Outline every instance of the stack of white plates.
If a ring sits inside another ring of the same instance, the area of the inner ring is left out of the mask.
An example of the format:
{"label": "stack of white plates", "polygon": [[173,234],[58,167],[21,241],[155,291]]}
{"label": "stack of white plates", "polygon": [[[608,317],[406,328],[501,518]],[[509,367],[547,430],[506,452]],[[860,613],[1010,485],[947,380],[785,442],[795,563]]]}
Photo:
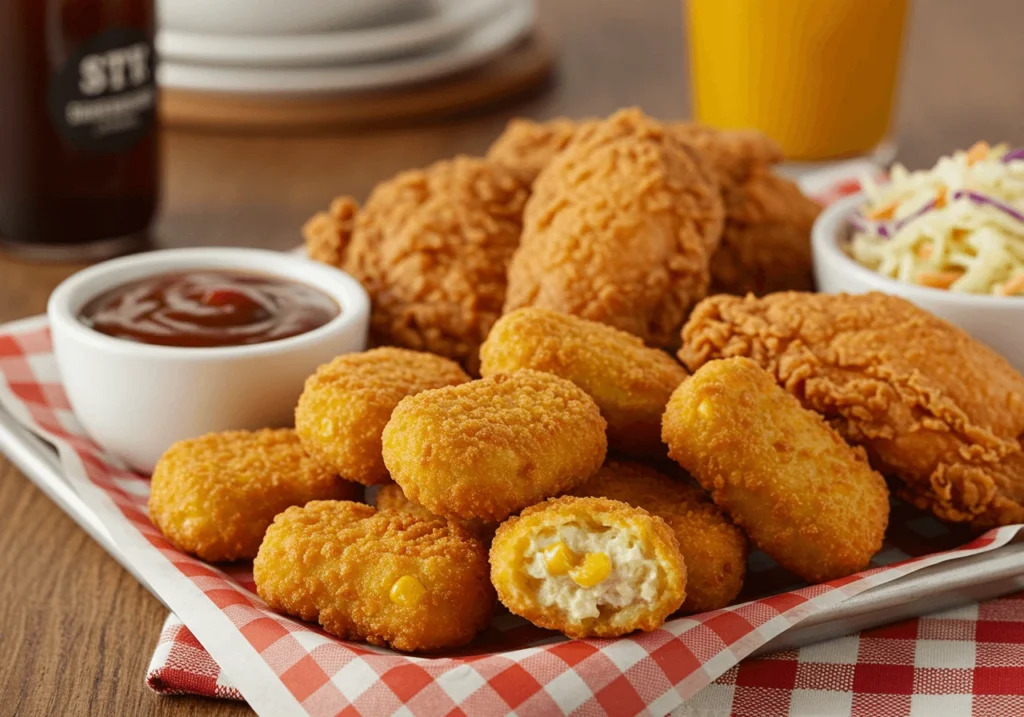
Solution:
{"label": "stack of white plates", "polygon": [[270,0],[158,0],[160,30],[156,39],[161,62],[158,81],[165,88],[221,92],[282,93],[340,92],[386,88],[434,79],[488,62],[524,37],[534,25],[534,0]]}

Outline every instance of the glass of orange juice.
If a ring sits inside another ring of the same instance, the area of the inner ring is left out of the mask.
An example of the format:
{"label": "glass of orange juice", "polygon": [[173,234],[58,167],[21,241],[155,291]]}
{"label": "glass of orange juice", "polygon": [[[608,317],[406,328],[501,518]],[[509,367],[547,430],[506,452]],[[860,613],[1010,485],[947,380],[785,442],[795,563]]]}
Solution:
{"label": "glass of orange juice", "polygon": [[873,154],[885,143],[891,124],[908,0],[686,0],[691,81],[694,117],[699,121],[720,128],[757,128],[775,139],[790,160],[823,160]]}

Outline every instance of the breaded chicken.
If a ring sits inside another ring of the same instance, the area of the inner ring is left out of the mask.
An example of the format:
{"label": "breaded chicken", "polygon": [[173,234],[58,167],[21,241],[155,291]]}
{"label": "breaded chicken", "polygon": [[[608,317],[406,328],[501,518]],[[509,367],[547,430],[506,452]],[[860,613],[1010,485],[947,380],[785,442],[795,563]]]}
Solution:
{"label": "breaded chicken", "polygon": [[775,384],[774,379],[749,358],[735,358],[707,363],[677,389],[666,408],[662,432],[671,457],[696,478],[715,501],[750,537],[753,542],[782,566],[813,584],[853,574],[867,567],[872,556],[880,550],[889,517],[889,494],[883,477],[871,469],[862,450],[851,447],[818,415],[802,407],[797,400]]}
{"label": "breaded chicken", "polygon": [[679,356],[692,370],[720,357],[749,356],[771,373],[777,382],[808,407],[824,415],[848,441],[865,446],[876,469],[902,479],[905,499],[945,520],[970,523],[978,529],[1024,521],[1024,379],[1005,359],[952,325],[899,298],[877,293],[835,296],[789,292],[758,299],[716,296],[698,305],[683,333],[684,345]]}
{"label": "breaded chicken", "polygon": [[277,514],[289,507],[320,499],[354,500],[361,492],[359,485],[341,479],[336,471],[315,461],[307,455],[294,431],[287,429],[266,429],[257,431],[235,431],[210,434],[176,443],[161,457],[154,468],[148,505],[150,519],[175,546],[206,561],[214,562],[252,559],[256,554],[265,532]]}
{"label": "breaded chicken", "polygon": [[719,242],[725,212],[717,185],[697,154],[666,132],[662,125],[636,110],[624,110],[580,133],[538,176],[524,213],[522,241],[509,267],[505,312],[526,306],[546,308],[613,325],[637,336],[652,346],[672,347],[678,344],[678,332],[693,304],[706,294],[710,281],[708,264]]}
{"label": "breaded chicken", "polygon": [[494,592],[488,578],[487,551],[481,542],[456,524],[438,519],[424,520],[406,512],[378,511],[367,505],[341,501],[316,501],[282,512],[268,530],[252,567],[258,594],[273,609],[310,621],[318,621],[327,632],[343,639],[360,640],[404,651],[427,651],[464,645],[489,624],[494,605]]}
{"label": "breaded chicken", "polygon": [[316,258],[327,259],[354,276],[366,288],[372,300],[371,337],[375,343],[429,351],[461,362],[471,373],[476,371],[478,347],[501,312],[505,297],[507,265],[520,239],[522,212],[528,191],[526,185],[501,167],[483,159],[461,156],[418,170],[405,171],[377,186],[361,210],[354,214],[354,201],[346,197],[335,200],[329,213],[315,215],[303,228],[309,253]]}
{"label": "breaded chicken", "polygon": [[742,589],[746,571],[747,541],[742,531],[727,518],[700,487],[690,482],[673,479],[644,464],[610,460],[587,482],[573,491],[573,495],[601,497],[624,502],[662,518],[674,532],[687,570],[686,597],[681,609],[693,613],[714,610],[730,605]]}
{"label": "breaded chicken", "polygon": [[666,454],[660,436],[661,415],[671,393],[687,374],[681,365],[663,351],[645,346],[639,338],[604,324],[540,308],[528,307],[506,314],[495,324],[481,350],[481,372],[483,376],[527,368],[555,374],[571,381],[588,393],[596,402],[608,424],[609,447],[634,454]]}
{"label": "breaded chicken", "polygon": [[762,133],[751,130],[716,130],[696,124],[682,123],[670,127],[676,136],[693,146],[717,173],[725,205],[726,219],[719,248],[711,260],[711,294],[724,293],[744,295],[749,292],[760,295],[783,290],[809,290],[813,287],[811,259],[810,230],[822,207],[802,193],[795,183],[774,173],[771,166],[783,160],[783,154],[777,144]]}
{"label": "breaded chicken", "polygon": [[672,530],[662,519],[621,502],[599,498],[561,497],[529,508],[500,525],[490,551],[491,579],[503,604],[512,612],[541,627],[557,630],[573,638],[618,636],[638,630],[655,631],[684,601],[687,584],[687,571]]}
{"label": "breaded chicken", "polygon": [[381,434],[393,411],[401,399],[425,390],[463,383],[470,380],[456,362],[432,354],[390,347],[384,347],[360,353],[345,354],[320,367],[307,380],[295,412],[296,431],[307,451],[319,461],[347,479],[368,485],[386,482],[389,478],[381,453]]}
{"label": "breaded chicken", "polygon": [[[406,512],[413,514],[422,519],[441,519],[437,515],[406,497],[400,486],[395,483],[389,483],[380,487],[375,499],[375,505],[378,510],[388,510]],[[499,524],[477,519],[456,521],[474,535],[481,539],[488,546]]]}
{"label": "breaded chicken", "polygon": [[547,166],[557,153],[563,150],[574,137],[579,126],[597,123],[596,119],[575,120],[564,117],[560,117],[542,122],[521,118],[511,119],[502,134],[492,143],[486,154],[488,160],[500,165],[518,177],[528,186],[532,185],[539,173]]}
{"label": "breaded chicken", "polygon": [[469,383],[428,391],[401,400],[383,432],[383,457],[390,474],[408,498],[439,515],[454,519],[502,520],[528,506],[576,487],[590,477],[603,463],[606,451],[606,423],[594,401],[573,383],[551,374],[527,370],[495,375]]}

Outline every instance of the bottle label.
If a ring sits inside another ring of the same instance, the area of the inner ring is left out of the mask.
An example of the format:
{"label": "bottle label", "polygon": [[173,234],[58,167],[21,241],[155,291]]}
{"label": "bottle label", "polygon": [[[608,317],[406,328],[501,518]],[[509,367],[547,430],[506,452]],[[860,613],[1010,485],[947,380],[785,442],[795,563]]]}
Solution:
{"label": "bottle label", "polygon": [[70,144],[79,149],[106,152],[125,152],[148,134],[154,125],[157,94],[155,80],[155,53],[151,39],[141,30],[129,28],[111,28],[84,41],[51,78],[49,90],[49,107],[51,118],[59,134]]}

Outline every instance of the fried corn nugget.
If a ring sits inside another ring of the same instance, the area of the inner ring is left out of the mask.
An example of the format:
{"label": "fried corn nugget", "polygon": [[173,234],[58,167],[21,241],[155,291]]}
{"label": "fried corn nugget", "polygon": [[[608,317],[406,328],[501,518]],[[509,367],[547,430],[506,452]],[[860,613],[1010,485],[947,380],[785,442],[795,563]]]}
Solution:
{"label": "fried corn nugget", "polygon": [[480,158],[460,156],[421,169],[405,171],[377,185],[360,211],[354,213],[354,202],[346,197],[334,201],[329,212],[315,216],[303,228],[310,255],[332,261],[360,281],[372,299],[371,337],[376,344],[424,350],[456,360],[475,373],[478,349],[494,321],[500,316],[505,296],[507,266],[520,238],[522,212],[529,188],[503,168]]}
{"label": "fried corn nugget", "polygon": [[322,366],[307,380],[295,412],[296,431],[307,451],[319,461],[348,479],[367,485],[387,482],[388,476],[381,454],[381,434],[395,407],[402,398],[430,389],[467,382],[469,378],[455,362],[432,354],[396,348],[384,347],[360,353],[345,354]]}
{"label": "fried corn nugget", "polygon": [[318,621],[326,631],[343,639],[360,640],[404,651],[427,651],[464,645],[489,624],[496,598],[488,579],[487,551],[480,541],[456,524],[440,519],[425,520],[405,512],[381,511],[362,504],[340,501],[314,501],[301,508],[292,508],[279,515],[268,530],[252,568],[259,596],[273,609],[311,621]]}
{"label": "fried corn nugget", "polygon": [[669,402],[663,421],[663,436],[672,457],[701,483],[720,507],[747,532],[753,542],[785,568],[813,583],[845,576],[866,568],[871,557],[880,550],[889,516],[888,490],[882,476],[871,469],[862,450],[851,447],[818,415],[801,407],[798,400],[776,385],[772,377],[748,358],[735,358],[708,363],[678,387]]}
{"label": "fried corn nugget", "polygon": [[600,498],[566,496],[533,506],[500,525],[490,550],[491,578],[501,602],[512,612],[541,627],[557,630],[573,638],[618,636],[638,630],[651,631],[661,626],[684,602],[688,574],[673,531],[662,519],[622,502]]}
{"label": "fried corn nugget", "polygon": [[266,429],[257,431],[236,431],[210,434],[176,443],[163,455],[154,468],[148,505],[151,520],[177,548],[211,562],[254,558],[264,534],[276,515],[290,506],[301,505],[316,499],[355,499],[360,491],[359,485],[343,480],[333,469],[323,466],[307,455],[294,431],[287,429]]}
{"label": "fried corn nugget", "polygon": [[[400,486],[395,483],[390,483],[380,487],[375,499],[375,505],[378,510],[388,510],[406,512],[410,513],[422,519],[441,519],[440,517],[406,497]],[[489,544],[497,527],[497,523],[474,519],[469,520],[456,521],[474,535],[482,540],[485,544]]]}
{"label": "fried corn nugget", "polygon": [[693,304],[705,296],[710,282],[709,260],[718,245],[724,220],[724,209],[716,180],[695,151],[675,139],[662,125],[635,110],[625,110],[578,132],[570,144],[553,159],[538,176],[524,211],[522,241],[509,266],[505,313],[526,306],[538,306],[606,323],[634,334],[652,346],[677,347],[679,330]]}
{"label": "fried corn nugget", "polygon": [[427,391],[400,401],[383,433],[383,458],[388,470],[408,498],[439,515],[450,518],[498,521],[547,497],[565,493],[586,480],[602,465],[606,451],[606,424],[593,400],[573,383],[553,375],[525,369],[511,374],[497,374],[462,385]]}
{"label": "fried corn nugget", "polygon": [[730,605],[742,588],[746,570],[747,542],[743,532],[728,519],[699,486],[682,480],[676,480],[644,464],[621,461],[608,461],[591,479],[573,491],[573,495],[600,497],[617,500],[642,509],[663,519],[674,532],[687,570],[686,597],[681,609],[693,613],[714,610]]}
{"label": "fried corn nugget", "polygon": [[527,368],[555,374],[573,382],[594,399],[608,424],[609,447],[634,454],[666,454],[660,435],[661,416],[672,392],[687,376],[685,369],[663,351],[648,347],[637,337],[606,325],[545,309],[528,307],[506,314],[495,325],[481,349],[481,374],[485,376]]}
{"label": "fried corn nugget", "polygon": [[527,185],[532,185],[539,173],[547,166],[557,153],[563,150],[574,137],[581,126],[587,126],[597,123],[596,119],[575,120],[564,117],[560,117],[542,122],[522,118],[511,119],[502,134],[492,143],[486,154],[487,159],[503,167],[518,177]]}

